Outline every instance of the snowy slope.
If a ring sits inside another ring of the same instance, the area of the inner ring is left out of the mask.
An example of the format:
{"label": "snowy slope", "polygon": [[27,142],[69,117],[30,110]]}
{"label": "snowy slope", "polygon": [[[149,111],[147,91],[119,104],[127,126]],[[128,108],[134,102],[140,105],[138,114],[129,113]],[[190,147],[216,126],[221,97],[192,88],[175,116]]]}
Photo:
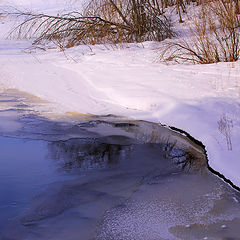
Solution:
{"label": "snowy slope", "polygon": [[[80,46],[61,52],[57,50],[50,50],[44,53],[38,50],[26,51],[26,47],[30,46],[30,42],[3,40],[3,32],[7,32],[7,21],[2,20],[2,39],[0,43],[0,89],[15,88],[30,93],[54,103],[55,107],[52,111],[61,113],[72,112],[99,114],[119,114],[130,118],[147,120],[161,123],[179,128],[189,133],[205,145],[210,162],[210,166],[240,187],[240,150],[239,146],[240,140],[240,62],[232,63],[223,63],[207,65],[166,65],[158,62],[159,50],[161,43],[147,42],[140,44],[128,44],[123,47],[102,46]],[[41,1],[20,1],[28,6],[45,8]],[[54,0],[52,0],[52,6],[54,10]]]}

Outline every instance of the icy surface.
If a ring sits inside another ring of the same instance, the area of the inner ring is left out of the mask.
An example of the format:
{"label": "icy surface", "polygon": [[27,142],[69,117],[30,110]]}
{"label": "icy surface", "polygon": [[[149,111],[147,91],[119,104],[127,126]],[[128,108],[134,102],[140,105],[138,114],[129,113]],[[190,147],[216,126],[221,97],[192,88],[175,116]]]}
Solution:
{"label": "icy surface", "polygon": [[[21,139],[0,137],[0,144],[5,149],[1,151],[0,160],[4,167],[0,171],[1,186],[0,191],[1,198],[0,235],[0,240],[30,240],[55,239],[62,240],[66,239],[77,240],[80,235],[83,240],[95,239],[100,240],[145,240],[166,239],[170,240],[185,239],[193,240],[208,237],[213,240],[225,237],[231,239],[237,239],[239,232],[240,213],[239,208],[240,194],[207,170],[205,155],[202,149],[188,143],[183,137],[176,142],[170,139],[178,137],[169,131],[169,136],[159,125],[143,122],[113,122],[93,121],[85,122],[75,127],[83,130],[97,130],[93,138],[71,138],[67,140],[51,140],[50,135],[54,135],[59,126],[53,125],[46,119],[52,132],[45,137],[44,125],[41,123],[41,131],[31,133],[49,141],[30,140],[26,141]],[[107,136],[99,136],[99,130],[112,124],[113,133],[109,132]],[[152,131],[143,131],[148,126],[157,132],[156,137]],[[70,138],[68,129],[60,129]],[[26,129],[22,136],[28,136],[27,131],[32,129]],[[127,137],[128,133],[136,138]],[[120,135],[115,135],[118,128]],[[146,124],[144,129],[141,124]]]}

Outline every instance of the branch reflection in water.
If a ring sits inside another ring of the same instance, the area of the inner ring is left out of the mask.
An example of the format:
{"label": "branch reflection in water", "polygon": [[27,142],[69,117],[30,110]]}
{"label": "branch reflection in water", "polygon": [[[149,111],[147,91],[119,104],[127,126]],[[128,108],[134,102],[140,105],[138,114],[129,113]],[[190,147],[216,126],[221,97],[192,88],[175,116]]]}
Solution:
{"label": "branch reflection in water", "polygon": [[[122,161],[126,161],[136,145],[150,145],[159,150],[159,158],[164,158],[178,166],[184,171],[193,172],[203,172],[206,170],[207,164],[206,158],[203,150],[199,147],[193,146],[183,137],[178,134],[171,136],[172,132],[171,131],[167,131],[159,125],[141,121],[142,122],[116,122],[94,121],[79,124],[79,128],[98,132],[103,127],[106,131],[106,126],[111,129],[106,132],[112,130],[116,132],[120,130],[122,135],[110,135],[93,138],[76,138],[63,141],[57,141],[49,143],[49,150],[50,158],[57,160],[59,167],[62,171],[70,171],[78,169],[84,170],[108,168],[118,164]],[[145,128],[140,127],[144,124]]]}

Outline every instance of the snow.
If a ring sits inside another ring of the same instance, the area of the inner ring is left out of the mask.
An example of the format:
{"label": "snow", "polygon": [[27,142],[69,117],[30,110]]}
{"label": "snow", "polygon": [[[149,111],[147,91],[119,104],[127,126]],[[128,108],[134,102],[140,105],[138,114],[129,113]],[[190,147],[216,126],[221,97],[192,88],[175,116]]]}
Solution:
{"label": "snow", "polygon": [[46,1],[40,0],[1,0],[0,2],[1,6],[7,6],[23,10],[21,9],[36,11],[36,10],[47,13],[51,13],[59,11],[70,10],[80,6],[84,1],[82,0],[50,0]]}
{"label": "snow", "polygon": [[[62,52],[56,49],[45,51],[31,49],[29,41],[8,40],[4,39],[11,25],[6,19],[0,17],[1,26],[0,37],[0,91],[11,88],[27,92],[55,104],[51,112],[58,113],[75,112],[97,114],[117,114],[133,119],[141,119],[160,123],[179,128],[187,132],[200,141],[206,146],[210,166],[240,187],[240,150],[239,146],[240,140],[240,62],[230,63],[222,63],[207,65],[188,65],[184,64],[174,65],[167,65],[159,62],[159,53],[162,43],[148,42],[141,44],[128,44],[120,46],[100,45],[75,47]],[[59,9],[59,1],[53,0],[46,4],[39,0],[13,0],[9,1],[3,0],[0,4],[17,4],[27,8],[40,9]],[[66,1],[61,1],[62,9],[66,9]]]}

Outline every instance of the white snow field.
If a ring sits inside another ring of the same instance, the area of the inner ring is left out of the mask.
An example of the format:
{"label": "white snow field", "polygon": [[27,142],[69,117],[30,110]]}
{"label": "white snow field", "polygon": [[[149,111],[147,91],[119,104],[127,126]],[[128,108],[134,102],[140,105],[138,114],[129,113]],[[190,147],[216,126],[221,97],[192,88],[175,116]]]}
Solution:
{"label": "white snow field", "polygon": [[[210,166],[230,180],[240,188],[240,61],[233,63],[222,63],[207,65],[188,65],[184,64],[174,65],[167,65],[158,61],[159,51],[163,43],[147,42],[140,44],[129,44],[117,47],[108,45],[80,46],[72,48],[62,52],[57,49],[45,51],[29,49],[31,45],[29,41],[6,40],[7,33],[14,23],[0,16],[0,91],[11,88],[27,92],[53,103],[52,113],[60,113],[75,112],[97,114],[117,114],[133,119],[138,119],[156,122],[182,129],[203,143],[206,147]],[[0,4],[17,4],[24,8],[41,9],[59,9],[59,4],[65,8],[66,1],[59,1],[51,0],[47,5],[44,1],[36,0],[8,0],[1,0]]]}

